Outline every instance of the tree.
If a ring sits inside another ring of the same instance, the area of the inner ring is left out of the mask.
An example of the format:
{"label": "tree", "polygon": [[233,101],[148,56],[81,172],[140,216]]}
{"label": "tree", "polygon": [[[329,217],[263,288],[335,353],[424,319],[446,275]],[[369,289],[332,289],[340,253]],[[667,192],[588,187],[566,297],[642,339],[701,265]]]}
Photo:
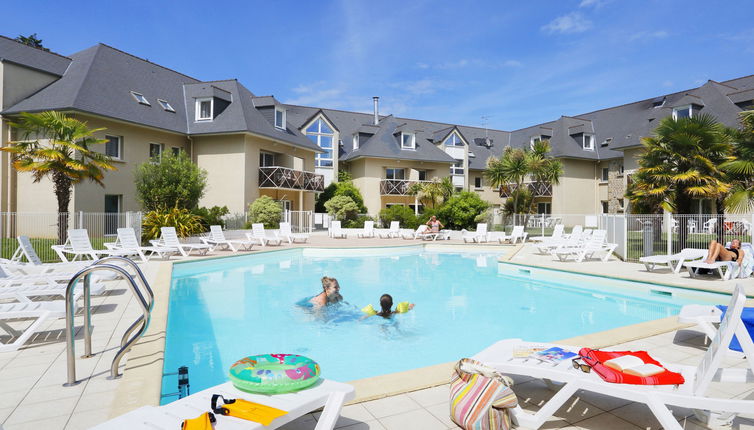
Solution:
{"label": "tree", "polygon": [[154,159],[138,165],[135,171],[135,181],[137,197],[143,208],[147,211],[177,207],[191,210],[196,208],[200,199],[204,194],[206,184],[207,172],[199,167],[191,161],[187,154],[181,151],[178,155],[168,154],[163,154],[160,160]]}
{"label": "tree", "polygon": [[419,224],[419,220],[414,213],[415,212],[408,207],[403,205],[392,205],[392,206],[382,209],[379,214],[379,218],[382,225],[385,227],[389,226],[392,221],[399,221],[401,228],[413,229],[417,228]]}
{"label": "tree", "polygon": [[344,195],[335,196],[325,203],[325,205],[328,214],[332,216],[337,220],[343,221],[356,219],[359,212],[359,208],[352,198]]}
{"label": "tree", "polygon": [[42,43],[42,40],[37,37],[37,32],[27,36],[20,35],[14,39],[21,43],[32,47],[41,49],[48,52],[50,51],[49,49],[44,47]]}
{"label": "tree", "polygon": [[408,195],[414,195],[424,206],[428,206],[434,209],[443,204],[446,200],[452,196],[455,191],[455,188],[451,179],[447,177],[440,179],[436,177],[428,182],[416,182],[411,185],[408,191]]}
{"label": "tree", "polygon": [[358,188],[349,180],[348,181],[334,182],[324,189],[324,191],[318,195],[315,205],[315,212],[328,212],[324,204],[335,196],[348,196],[357,204],[360,213],[365,213],[367,210],[364,204],[363,198]]}
{"label": "tree", "polygon": [[736,143],[733,150],[733,158],[721,165],[722,169],[729,174],[732,184],[732,190],[725,200],[725,207],[732,212],[745,213],[754,211],[754,110],[739,113],[742,126],[741,130],[731,130],[732,137]]}
{"label": "tree", "polygon": [[0,149],[12,154],[14,168],[19,171],[31,173],[34,182],[39,182],[47,176],[52,180],[58,206],[58,238],[61,243],[65,242],[67,234],[69,204],[73,185],[89,180],[103,186],[104,171],[116,169],[110,157],[93,150],[92,146],[105,143],[105,140],[97,139],[92,135],[105,129],[89,129],[86,123],[67,116],[59,112],[50,111],[35,114],[21,113],[17,121],[10,124],[23,136],[20,141],[9,142],[9,145]]}
{"label": "tree", "polygon": [[455,194],[442,206],[437,211],[436,216],[446,227],[454,229],[463,229],[474,228],[478,216],[486,211],[490,205],[485,201],[475,192],[464,191]]}
{"label": "tree", "polygon": [[281,204],[268,196],[261,196],[249,205],[249,219],[250,223],[260,223],[264,224],[265,228],[278,228],[283,212]]}

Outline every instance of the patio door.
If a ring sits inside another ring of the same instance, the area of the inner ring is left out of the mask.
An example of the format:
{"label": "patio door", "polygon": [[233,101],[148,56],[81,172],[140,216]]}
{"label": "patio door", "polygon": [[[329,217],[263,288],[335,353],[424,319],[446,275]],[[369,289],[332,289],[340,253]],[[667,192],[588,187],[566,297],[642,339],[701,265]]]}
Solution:
{"label": "patio door", "polygon": [[104,235],[113,235],[117,234],[117,229],[119,226],[119,215],[121,211],[122,195],[105,195],[104,214]]}

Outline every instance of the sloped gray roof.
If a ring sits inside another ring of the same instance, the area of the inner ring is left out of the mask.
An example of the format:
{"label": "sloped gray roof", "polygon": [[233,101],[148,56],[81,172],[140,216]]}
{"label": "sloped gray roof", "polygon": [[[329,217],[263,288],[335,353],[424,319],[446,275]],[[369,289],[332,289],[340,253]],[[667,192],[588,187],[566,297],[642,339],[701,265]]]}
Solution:
{"label": "sloped gray roof", "polygon": [[0,35],[0,61],[8,61],[31,68],[55,75],[62,76],[71,62],[70,58],[51,52],[29,46],[12,39]]}

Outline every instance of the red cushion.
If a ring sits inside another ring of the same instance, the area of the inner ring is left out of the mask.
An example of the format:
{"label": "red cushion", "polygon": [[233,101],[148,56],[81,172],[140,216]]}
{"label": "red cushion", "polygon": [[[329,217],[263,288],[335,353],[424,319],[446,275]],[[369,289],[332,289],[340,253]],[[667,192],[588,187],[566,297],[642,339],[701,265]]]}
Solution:
{"label": "red cushion", "polygon": [[661,373],[652,376],[644,377],[626,374],[606,366],[603,363],[608,360],[626,355],[630,355],[638,357],[646,363],[654,364],[664,368],[662,364],[650,357],[646,351],[606,351],[594,350],[587,348],[582,348],[578,353],[583,359],[605,382],[644,385],[677,385],[685,383],[684,377],[680,373],[672,372],[666,369]]}

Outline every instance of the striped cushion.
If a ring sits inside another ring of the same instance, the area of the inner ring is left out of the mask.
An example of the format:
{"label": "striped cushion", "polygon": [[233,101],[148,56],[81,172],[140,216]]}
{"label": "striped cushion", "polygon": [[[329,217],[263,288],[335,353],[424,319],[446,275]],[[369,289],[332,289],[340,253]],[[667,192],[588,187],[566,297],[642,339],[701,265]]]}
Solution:
{"label": "striped cushion", "polygon": [[[508,387],[509,380],[491,369],[487,371],[479,371],[485,367],[482,363],[469,359],[462,359],[456,364],[450,385],[450,392],[451,418],[455,424],[464,429],[472,430],[507,430],[511,428],[511,422],[508,409],[518,405],[515,393]],[[474,368],[471,372],[468,368]]]}

